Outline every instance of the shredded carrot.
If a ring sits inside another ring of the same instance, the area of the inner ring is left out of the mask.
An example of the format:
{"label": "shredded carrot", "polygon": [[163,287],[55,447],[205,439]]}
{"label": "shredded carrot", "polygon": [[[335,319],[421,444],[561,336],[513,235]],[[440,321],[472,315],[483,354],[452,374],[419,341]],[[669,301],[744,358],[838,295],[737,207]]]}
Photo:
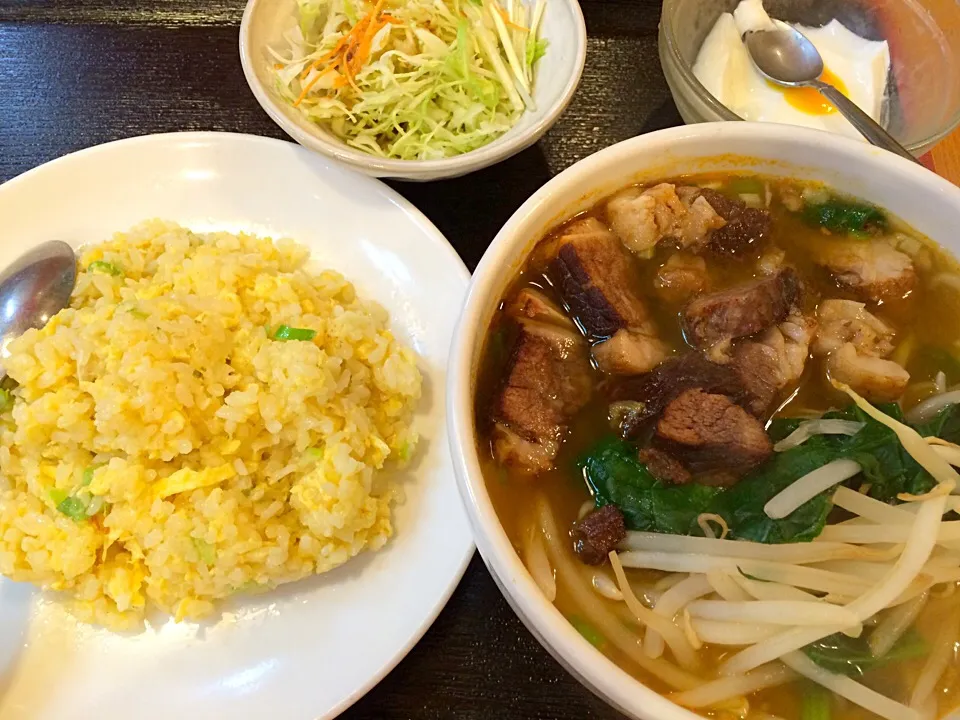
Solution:
{"label": "shredded carrot", "polygon": [[403,24],[403,21],[387,13],[383,13],[380,17],[380,20],[386,23],[401,25]]}
{"label": "shredded carrot", "polygon": [[[388,21],[376,22],[386,0],[377,0],[372,10],[355,24],[348,32],[344,34],[330,51],[311,63],[303,72],[300,77],[305,78],[312,69],[316,69],[324,63],[331,62],[330,68],[340,67],[341,75],[334,81],[333,88],[340,88],[349,84],[359,91],[353,77],[362,69],[369,56],[373,38],[380,29],[386,25]],[[303,89],[294,105],[298,106],[317,79],[316,78]],[[400,22],[390,16],[392,22]]]}
{"label": "shredded carrot", "polygon": [[300,94],[297,99],[294,103],[294,107],[299,107],[299,106],[309,91],[320,78],[321,77],[326,74],[327,71],[317,73],[313,79],[303,87]]}
{"label": "shredded carrot", "polygon": [[508,14],[498,3],[494,3],[493,5],[504,22],[507,27],[523,32],[529,32],[529,28],[517,24],[511,21]]}

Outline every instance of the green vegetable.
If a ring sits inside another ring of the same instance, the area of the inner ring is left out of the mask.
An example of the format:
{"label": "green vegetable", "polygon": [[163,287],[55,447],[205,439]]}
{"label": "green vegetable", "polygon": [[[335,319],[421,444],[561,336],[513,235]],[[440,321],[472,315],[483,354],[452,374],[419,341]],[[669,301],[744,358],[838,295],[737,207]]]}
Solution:
{"label": "green vegetable", "polygon": [[296,328],[283,324],[277,328],[273,335],[273,339],[284,341],[308,341],[313,339],[317,333],[315,330],[304,328]]}
{"label": "green vegetable", "polygon": [[101,260],[97,260],[90,263],[87,268],[87,271],[92,272],[100,272],[115,276],[119,276],[123,274],[123,272],[120,267],[115,264]]}
{"label": "green vegetable", "polygon": [[831,693],[821,686],[811,683],[807,683],[803,690],[801,702],[800,716],[800,720],[831,720],[832,713],[831,708],[832,698]]}
{"label": "green vegetable", "polygon": [[50,489],[49,494],[50,497],[55,506],[58,505],[65,500],[69,496],[66,492],[58,488],[54,488]]}
{"label": "green vegetable", "polygon": [[735,177],[727,183],[726,190],[734,195],[749,194],[754,194],[763,197],[766,191],[763,181],[755,177]]}
{"label": "green vegetable", "polygon": [[72,496],[66,497],[57,504],[57,510],[77,522],[83,521],[87,519],[87,505],[79,498]]}
{"label": "green vegetable", "polygon": [[[864,422],[864,427],[854,435],[818,435],[793,448],[776,454],[727,490],[692,483],[681,486],[666,486],[655,479],[638,459],[636,447],[615,438],[603,439],[579,461],[584,477],[594,493],[597,506],[613,503],[623,511],[628,529],[678,534],[701,534],[696,517],[705,512],[721,514],[730,528],[730,537],[767,543],[810,541],[821,533],[831,508],[832,488],[813,498],[785,518],[773,520],[762,510],[770,499],[804,475],[839,458],[852,458],[864,469],[851,483],[870,483],[869,495],[884,502],[894,502],[898,493],[924,493],[935,485],[933,478],[905,451],[893,431],[852,405],[843,410],[826,413],[823,417]],[[938,436],[953,442],[960,441],[960,405],[951,405],[930,422],[916,428],[922,436]],[[790,434],[804,419],[789,418],[773,420],[768,429],[774,442]],[[880,410],[902,422],[902,414],[897,404],[877,405]]]}
{"label": "green vegetable", "polygon": [[81,486],[86,487],[92,483],[94,476],[95,469],[94,465],[86,468],[83,472]]}
{"label": "green vegetable", "polygon": [[525,48],[526,62],[529,67],[533,67],[541,57],[545,55],[549,42],[544,38],[537,39],[530,35],[527,40]]}
{"label": "green vegetable", "polygon": [[885,655],[878,657],[873,656],[865,637],[851,638],[838,633],[827,637],[804,648],[803,652],[813,661],[820,666],[835,673],[851,676],[861,676],[870,671],[888,664],[926,656],[928,652],[928,645],[915,629],[910,628]]}
{"label": "green vegetable", "polygon": [[1,388],[0,389],[0,412],[5,412],[13,407],[14,402],[14,398],[11,391]]}
{"label": "green vegetable", "polygon": [[200,538],[192,537],[192,541],[201,560],[208,566],[214,564],[216,557],[215,547],[211,544]]}
{"label": "green vegetable", "polygon": [[699,534],[698,515],[708,511],[721,489],[693,483],[679,486],[666,486],[651,475],[643,463],[638,460],[636,448],[616,438],[608,438],[590,451],[580,462],[583,475],[593,492],[598,507],[612,503],[623,511],[628,529],[676,534]]}
{"label": "green vegetable", "polygon": [[572,616],[570,621],[574,628],[595,647],[600,648],[605,644],[606,640],[600,631],[587,621],[578,616]]}
{"label": "green vegetable", "polygon": [[831,506],[828,493],[823,493],[813,498],[786,517],[778,520],[770,519],[762,509],[768,501],[799,478],[835,459],[834,451],[825,436],[814,436],[801,445],[773,455],[769,460],[748,475],[722,495],[713,511],[724,517],[730,529],[730,537],[766,543],[798,542],[813,539],[822,531]]}
{"label": "green vegetable", "polygon": [[407,440],[399,449],[397,455],[400,462],[404,463],[408,462],[415,448],[415,444]]}
{"label": "green vegetable", "polygon": [[884,230],[887,226],[886,216],[878,209],[866,204],[834,198],[822,204],[807,204],[802,213],[804,220],[810,224],[825,228],[836,233],[842,233],[863,234],[875,229]]}

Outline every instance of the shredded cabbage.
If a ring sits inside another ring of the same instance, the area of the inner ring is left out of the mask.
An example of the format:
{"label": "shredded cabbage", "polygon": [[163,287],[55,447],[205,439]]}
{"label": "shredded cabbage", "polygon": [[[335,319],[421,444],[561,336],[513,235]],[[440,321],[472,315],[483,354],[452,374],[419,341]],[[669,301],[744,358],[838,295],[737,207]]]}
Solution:
{"label": "shredded cabbage", "polygon": [[546,41],[538,36],[545,0],[526,6],[522,0],[508,1],[506,10],[495,0],[376,0],[298,0],[298,24],[285,34],[285,49],[269,48],[274,60],[275,90],[310,119],[352,147],[381,157],[401,159],[437,159],[465,153],[491,142],[515,125],[526,109],[533,109],[532,90],[537,63],[547,50]]}

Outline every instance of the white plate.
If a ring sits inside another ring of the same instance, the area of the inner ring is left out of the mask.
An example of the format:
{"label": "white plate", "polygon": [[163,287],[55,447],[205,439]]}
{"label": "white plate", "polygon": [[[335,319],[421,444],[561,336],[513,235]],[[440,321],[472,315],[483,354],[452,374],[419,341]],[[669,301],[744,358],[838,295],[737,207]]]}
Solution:
{"label": "white plate", "polygon": [[76,246],[103,239],[144,219],[161,216],[193,229],[245,230],[274,237],[289,236],[310,247],[315,263],[342,271],[365,294],[388,308],[395,333],[416,348],[424,376],[424,398],[416,420],[426,446],[395,515],[396,536],[378,553],[361,556],[330,573],[225,607],[223,616],[202,624],[164,621],[141,634],[123,636],[75,622],[56,599],[5,579],[0,585],[0,719],[137,718],[327,718],[345,709],[392,669],[429,627],[460,579],[473,550],[469,526],[456,490],[444,423],[445,369],[450,339],[468,281],[468,271],[437,229],[404,199],[378,181],[341,168],[294,144],[250,136],[213,133],[185,133],[134,138],[93,148],[54,161],[0,186],[0,268],[41,240],[62,239]]}

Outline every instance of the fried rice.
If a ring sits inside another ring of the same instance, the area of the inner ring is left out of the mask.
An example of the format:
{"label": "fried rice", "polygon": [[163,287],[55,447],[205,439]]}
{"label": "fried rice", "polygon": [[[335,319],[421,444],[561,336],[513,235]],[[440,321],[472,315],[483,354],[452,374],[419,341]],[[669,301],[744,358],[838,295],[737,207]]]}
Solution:
{"label": "fried rice", "polygon": [[361,552],[381,548],[392,535],[391,507],[399,492],[382,467],[409,459],[417,439],[410,422],[422,385],[414,354],[391,334],[384,309],[359,297],[351,284],[336,272],[307,269],[307,250],[290,241],[224,233],[197,234],[170,222],[151,221],[81,252],[73,301],[41,330],[30,330],[9,345],[0,418],[0,573],[66,594],[80,619],[118,629],[140,627],[152,606],[183,620],[210,615],[216,599],[275,586],[332,569]]}

